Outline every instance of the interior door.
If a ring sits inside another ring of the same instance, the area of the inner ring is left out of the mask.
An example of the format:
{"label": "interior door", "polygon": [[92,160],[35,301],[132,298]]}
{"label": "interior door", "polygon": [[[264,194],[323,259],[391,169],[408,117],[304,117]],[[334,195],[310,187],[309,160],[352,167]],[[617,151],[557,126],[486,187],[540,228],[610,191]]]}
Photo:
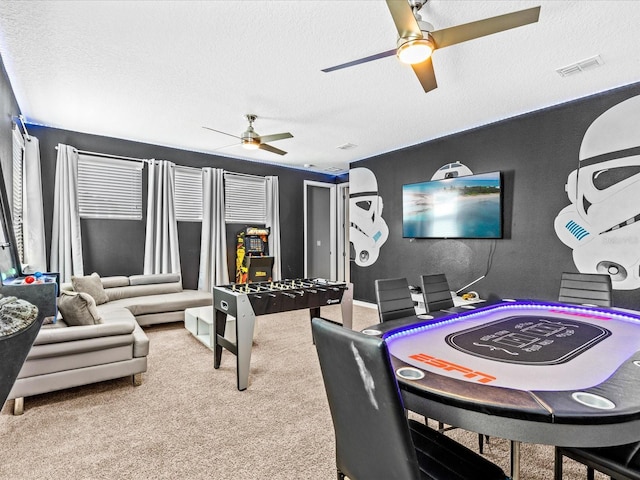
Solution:
{"label": "interior door", "polygon": [[306,278],[322,278],[332,280],[337,280],[336,245],[336,185],[322,182],[304,181],[304,203],[305,221],[304,244],[305,258],[304,269]]}

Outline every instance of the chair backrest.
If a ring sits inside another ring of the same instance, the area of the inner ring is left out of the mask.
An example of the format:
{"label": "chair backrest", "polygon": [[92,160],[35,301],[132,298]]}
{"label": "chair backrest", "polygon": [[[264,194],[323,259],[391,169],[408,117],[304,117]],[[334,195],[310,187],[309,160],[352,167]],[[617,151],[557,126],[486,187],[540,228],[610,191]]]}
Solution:
{"label": "chair backrest", "polygon": [[352,480],[386,479],[397,478],[412,480],[420,478],[418,463],[395,377],[389,359],[387,347],[381,338],[368,336],[320,318],[313,318],[312,329],[334,427],[336,442],[336,463],[337,469]]}
{"label": "chair backrest", "polygon": [[445,274],[439,273],[440,274],[423,275],[421,278],[423,295],[425,306],[428,312],[432,312],[453,307],[454,303],[451,294],[448,282]]}
{"label": "chair backrest", "polygon": [[410,317],[416,314],[413,301],[408,286],[407,278],[391,278],[389,279],[379,279],[375,281],[375,291],[380,321],[382,322],[395,319]]}
{"label": "chair backrest", "polygon": [[559,295],[559,301],[562,302],[578,304],[590,304],[607,307],[612,306],[612,288],[611,277],[607,274],[594,274],[574,273],[564,272],[562,274]]}

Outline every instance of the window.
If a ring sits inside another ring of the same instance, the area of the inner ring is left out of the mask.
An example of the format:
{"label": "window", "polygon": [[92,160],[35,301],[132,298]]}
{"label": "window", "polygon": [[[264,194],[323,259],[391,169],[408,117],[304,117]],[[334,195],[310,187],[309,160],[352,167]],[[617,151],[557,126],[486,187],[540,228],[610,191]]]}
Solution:
{"label": "window", "polygon": [[139,162],[104,158],[80,154],[78,164],[78,183],[77,187],[79,212],[80,218],[142,220],[142,175],[143,163]]}
{"label": "window", "polygon": [[266,179],[263,177],[257,177],[245,175],[229,173],[224,173],[225,195],[225,223],[256,224],[264,225],[266,222]]}
{"label": "window", "polygon": [[202,170],[198,168],[193,168],[176,166],[174,170],[175,174],[174,193],[174,200],[176,219],[179,221],[189,221],[193,222],[202,221],[203,210],[202,191]]}

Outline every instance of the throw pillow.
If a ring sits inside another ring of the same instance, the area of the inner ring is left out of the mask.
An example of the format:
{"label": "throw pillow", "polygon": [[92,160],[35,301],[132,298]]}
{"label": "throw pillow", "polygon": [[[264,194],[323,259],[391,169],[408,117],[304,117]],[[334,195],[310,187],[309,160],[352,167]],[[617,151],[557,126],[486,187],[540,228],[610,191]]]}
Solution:
{"label": "throw pillow", "polygon": [[98,305],[108,302],[109,299],[104,289],[99,275],[95,272],[90,275],[80,277],[72,276],[71,280],[73,288],[76,292],[82,292],[88,294],[95,300],[95,304]]}
{"label": "throw pillow", "polygon": [[66,324],[70,326],[91,325],[104,323],[97,310],[95,301],[91,296],[83,292],[74,292],[62,291],[58,299],[58,308]]}

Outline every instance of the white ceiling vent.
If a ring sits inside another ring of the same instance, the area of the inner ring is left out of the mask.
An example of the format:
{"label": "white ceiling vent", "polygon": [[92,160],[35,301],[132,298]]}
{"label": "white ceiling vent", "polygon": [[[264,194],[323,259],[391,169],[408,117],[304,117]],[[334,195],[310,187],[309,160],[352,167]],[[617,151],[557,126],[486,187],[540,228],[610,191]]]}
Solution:
{"label": "white ceiling vent", "polygon": [[339,172],[343,171],[343,169],[338,167],[328,167],[324,169],[324,171],[329,172]]}
{"label": "white ceiling vent", "polygon": [[560,76],[565,77],[586,71],[603,65],[603,61],[599,55],[595,56],[558,69],[556,71]]}
{"label": "white ceiling vent", "polygon": [[349,150],[355,148],[357,145],[350,143],[346,143],[337,147],[339,149],[345,150]]}

